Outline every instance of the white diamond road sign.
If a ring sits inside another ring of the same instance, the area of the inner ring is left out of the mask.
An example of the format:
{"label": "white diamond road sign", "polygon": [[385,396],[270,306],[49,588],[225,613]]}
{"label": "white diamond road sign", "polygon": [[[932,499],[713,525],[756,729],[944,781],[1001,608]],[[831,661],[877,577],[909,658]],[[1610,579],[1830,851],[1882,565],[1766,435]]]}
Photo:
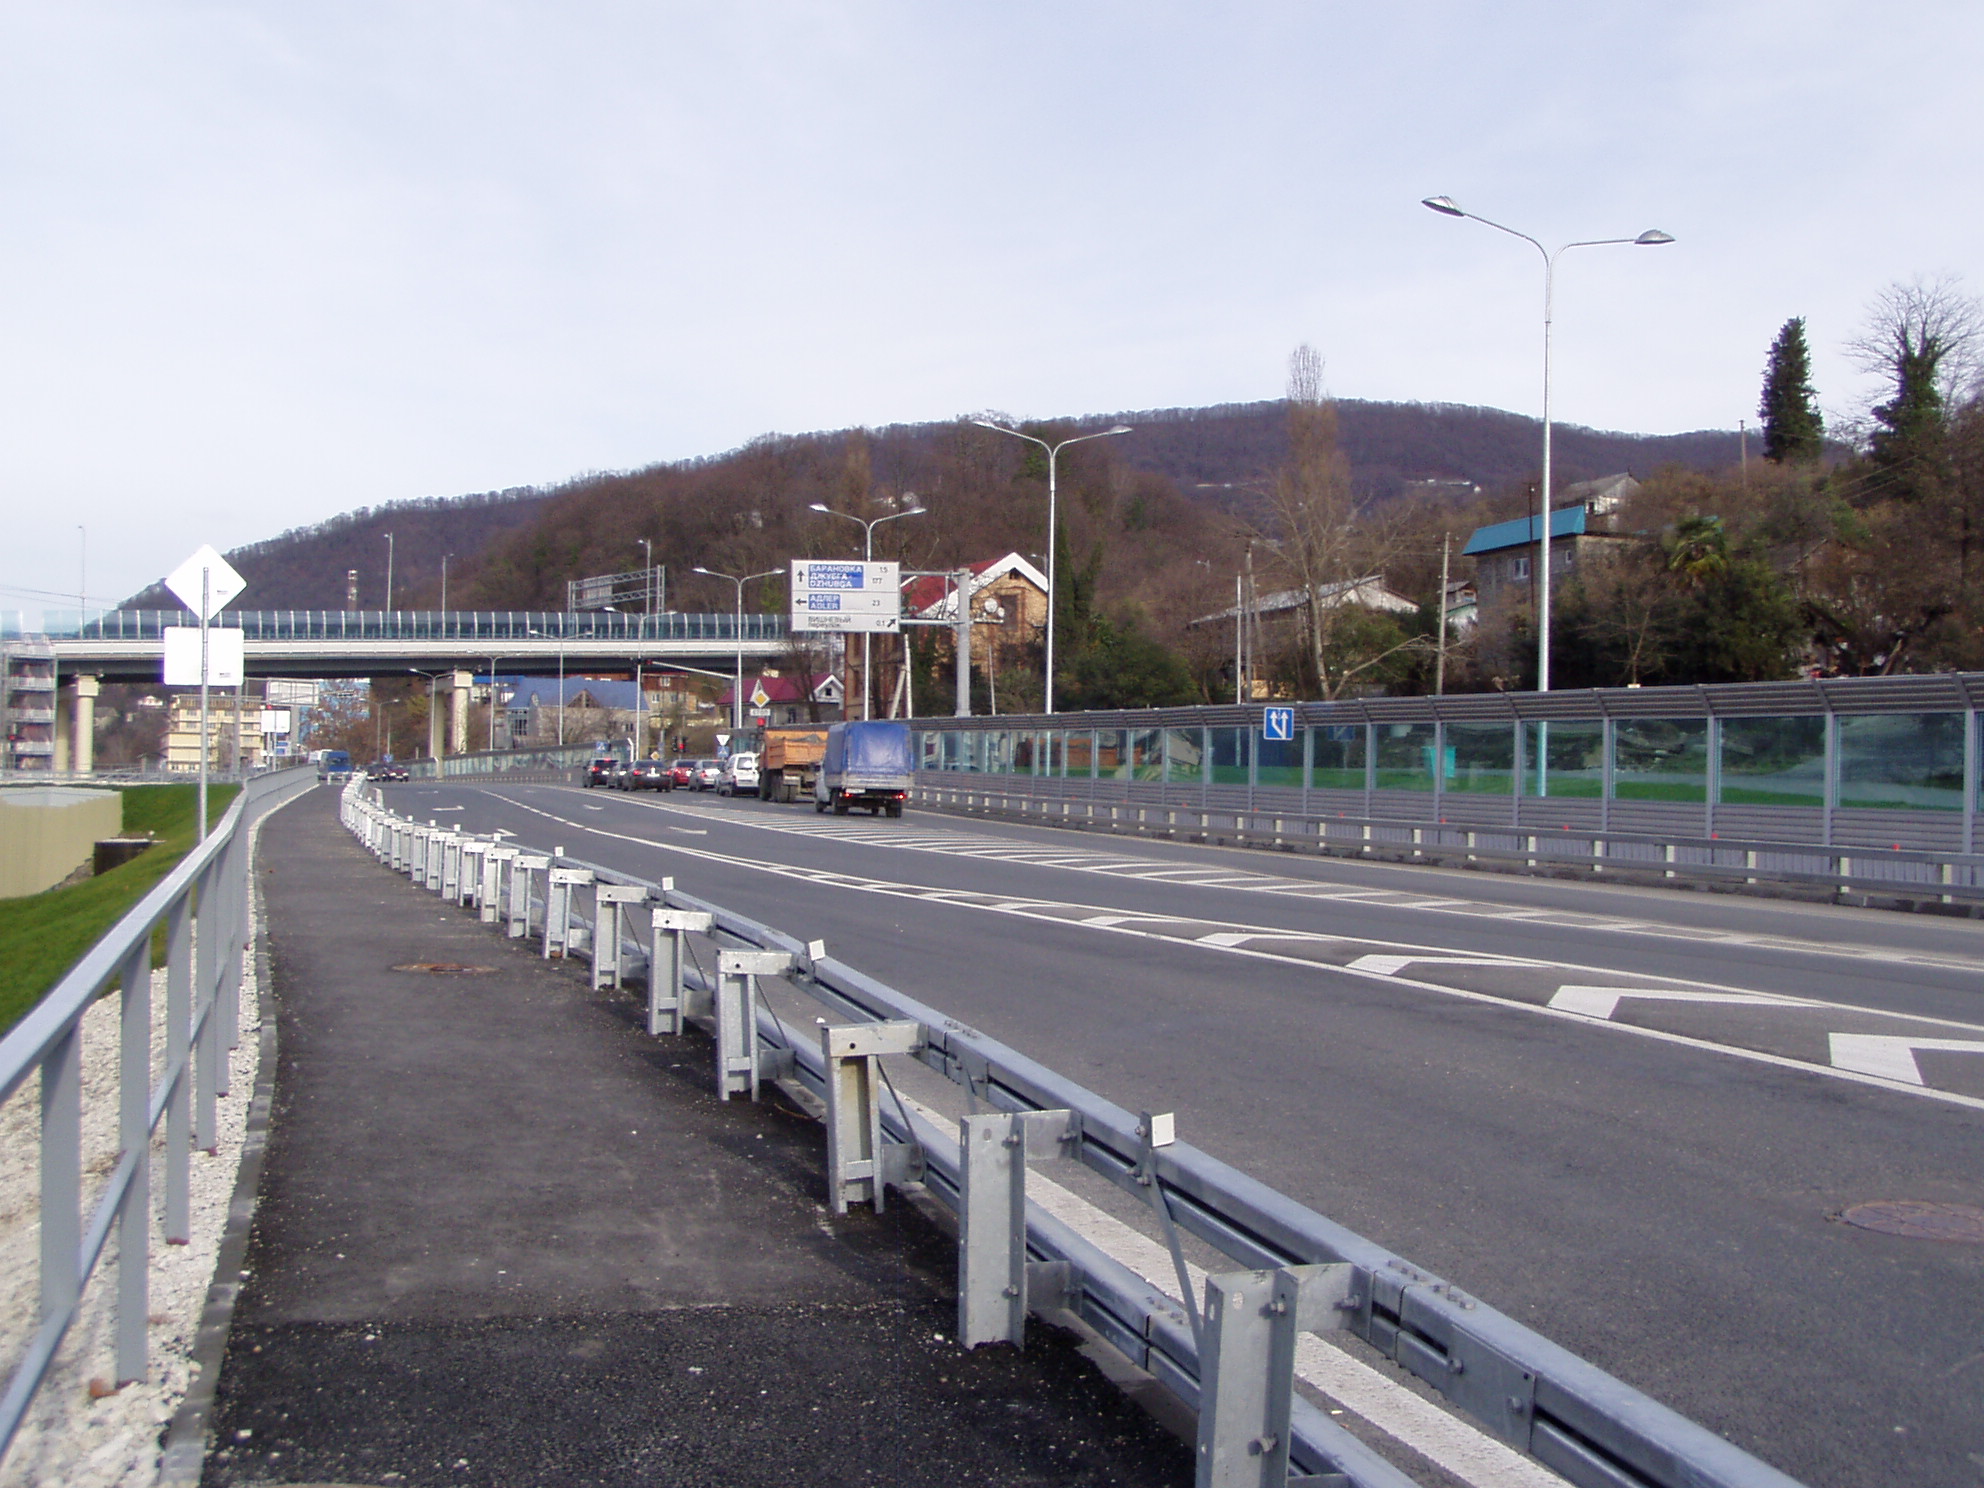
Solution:
{"label": "white diamond road sign", "polygon": [[165,585],[198,619],[210,621],[246,588],[246,581],[211,545],[202,545],[164,580]]}
{"label": "white diamond road sign", "polygon": [[794,560],[791,565],[791,628],[797,632],[897,632],[900,619],[900,565],[894,562]]}

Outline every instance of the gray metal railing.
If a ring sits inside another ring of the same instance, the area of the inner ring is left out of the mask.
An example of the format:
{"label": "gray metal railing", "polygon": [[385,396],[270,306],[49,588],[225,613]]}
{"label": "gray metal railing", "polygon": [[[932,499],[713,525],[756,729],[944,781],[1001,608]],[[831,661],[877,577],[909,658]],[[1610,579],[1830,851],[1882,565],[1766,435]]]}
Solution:
{"label": "gray metal railing", "polygon": [[[1584,1488],[1796,1488],[1793,1480],[1434,1275],[1174,1137],[1171,1116],[1131,1113],[999,1042],[783,932],[659,882],[398,816],[354,786],[343,797],[344,824],[384,863],[519,938],[537,934],[546,957],[590,954],[593,986],[621,986],[645,963],[650,1033],[679,1032],[685,1017],[702,1022],[716,1037],[716,1093],[756,1095],[760,1078],[795,1081],[827,1115],[830,1195],[835,1207],[882,1200],[884,1185],[917,1181],[960,1216],[960,1343],[1018,1337],[1027,1309],[1071,1311],[1199,1414],[1200,1488],[1285,1484],[1293,1470],[1360,1488],[1402,1488],[1411,1480],[1289,1388],[1295,1331],[1348,1330],[1422,1380],[1494,1436]],[[1025,1166],[1045,1156],[1076,1162],[1155,1209],[1181,1280],[1182,1304],[1023,1198]],[[886,1053],[916,1058],[994,1113],[965,1117],[965,1143],[898,1099],[886,1102],[866,1071]],[[833,1022],[810,1044],[757,998],[755,977],[776,974],[823,1005]],[[1178,1232],[1188,1233],[1243,1270],[1208,1278],[1204,1309],[1190,1294]],[[685,964],[684,940],[693,933],[714,949],[714,977]]]}
{"label": "gray metal railing", "polygon": [[1602,830],[1570,823],[1555,828],[1338,814],[1320,817],[1293,809],[1226,807],[1115,800],[1008,789],[992,778],[918,774],[915,803],[950,812],[1121,834],[1380,860],[1500,867],[1527,872],[1574,872],[1606,877],[1731,886],[1775,884],[1885,901],[1955,905],[1984,905],[1984,855],[1680,833]]}
{"label": "gray metal railing", "polygon": [[[238,1041],[238,991],[249,931],[250,871],[246,821],[252,803],[315,783],[309,771],[285,771],[254,778],[207,838],[117,923],[0,1042],[0,1103],[12,1097],[31,1076],[40,1075],[40,1322],[13,1367],[0,1402],[0,1456],[4,1456],[75,1318],[96,1266],[113,1233],[118,1245],[114,1339],[116,1381],[120,1386],[146,1377],[149,1257],[155,1229],[152,1192],[153,1136],[164,1123],[163,1193],[156,1220],[167,1243],[184,1243],[190,1231],[190,1155],[193,1147],[211,1148],[217,1139],[217,1098],[227,1093],[228,1053]],[[119,1156],[90,1212],[83,1213],[83,1018],[112,984],[121,989],[117,1123]],[[153,1079],[152,941],[160,929],[165,943],[164,1049],[161,1072]]]}
{"label": "gray metal railing", "polygon": [[[741,631],[735,612],[638,614],[609,611],[281,611],[225,611],[215,617],[215,625],[243,630],[247,641],[426,640],[475,643],[560,640],[655,641],[778,640],[787,633],[783,614],[744,614]],[[165,628],[198,624],[191,611],[117,610],[78,615],[72,612],[51,612],[43,618],[47,636],[53,640],[158,640]]]}

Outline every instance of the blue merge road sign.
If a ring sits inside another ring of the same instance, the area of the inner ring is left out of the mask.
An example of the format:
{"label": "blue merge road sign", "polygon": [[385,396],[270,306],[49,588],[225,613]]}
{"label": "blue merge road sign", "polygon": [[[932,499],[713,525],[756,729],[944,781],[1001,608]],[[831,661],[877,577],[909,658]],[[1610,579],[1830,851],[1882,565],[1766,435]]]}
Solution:
{"label": "blue merge road sign", "polygon": [[1268,741],[1292,742],[1294,735],[1294,709],[1287,707],[1269,707],[1264,710],[1263,721],[1263,738]]}

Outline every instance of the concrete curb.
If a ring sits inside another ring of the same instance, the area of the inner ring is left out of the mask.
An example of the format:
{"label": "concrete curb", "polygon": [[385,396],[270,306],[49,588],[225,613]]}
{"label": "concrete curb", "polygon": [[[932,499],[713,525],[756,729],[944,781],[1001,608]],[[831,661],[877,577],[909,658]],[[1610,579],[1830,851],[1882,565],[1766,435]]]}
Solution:
{"label": "concrete curb", "polygon": [[190,1357],[191,1373],[187,1389],[165,1432],[157,1482],[158,1488],[198,1488],[211,1442],[209,1427],[218,1380],[230,1336],[232,1317],[244,1275],[243,1265],[255,1217],[270,1125],[278,1049],[276,1010],[262,895],[254,873],[264,815],[253,825],[250,858],[255,965],[260,1021],[257,1076],[247,1115],[237,1176],[209,1287]]}

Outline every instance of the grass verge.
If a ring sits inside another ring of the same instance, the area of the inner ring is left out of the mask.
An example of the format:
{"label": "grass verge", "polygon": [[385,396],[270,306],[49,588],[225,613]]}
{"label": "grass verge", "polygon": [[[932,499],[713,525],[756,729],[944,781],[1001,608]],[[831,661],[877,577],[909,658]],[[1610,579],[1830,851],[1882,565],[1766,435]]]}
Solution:
{"label": "grass verge", "polygon": [[[123,790],[123,831],[130,836],[149,831],[159,839],[156,845],[128,863],[75,884],[16,899],[0,900],[0,1033],[4,1033],[31,1009],[106,931],[172,870],[196,842],[197,785],[132,786]],[[238,785],[213,785],[209,791],[209,821],[218,821],[239,791]]]}

